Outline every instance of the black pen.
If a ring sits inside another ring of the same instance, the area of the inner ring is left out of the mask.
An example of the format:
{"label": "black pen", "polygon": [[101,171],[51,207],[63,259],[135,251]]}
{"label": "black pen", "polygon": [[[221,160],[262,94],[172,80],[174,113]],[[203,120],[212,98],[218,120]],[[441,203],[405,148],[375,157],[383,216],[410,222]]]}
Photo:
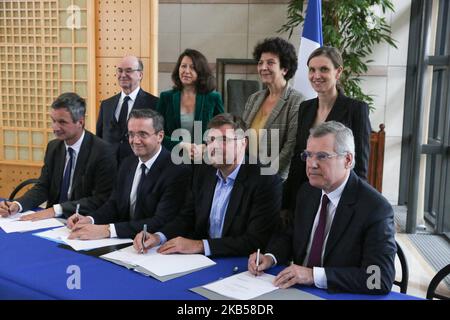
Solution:
{"label": "black pen", "polygon": [[4,202],[8,209],[8,216],[12,215],[11,214],[10,205],[6,202],[9,200],[5,200]]}
{"label": "black pen", "polygon": [[146,238],[147,229],[147,225],[145,224],[144,223],[143,230],[142,243],[141,241],[142,246],[141,253],[144,253],[144,245]]}

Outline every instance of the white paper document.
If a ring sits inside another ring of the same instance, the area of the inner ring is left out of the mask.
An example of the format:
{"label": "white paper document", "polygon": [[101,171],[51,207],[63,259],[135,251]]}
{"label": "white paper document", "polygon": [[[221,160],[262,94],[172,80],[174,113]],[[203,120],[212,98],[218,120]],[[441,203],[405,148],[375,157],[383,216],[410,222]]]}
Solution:
{"label": "white paper document", "polygon": [[140,267],[145,269],[159,277],[163,277],[176,274],[199,270],[216,264],[215,262],[201,254],[159,254],[157,251],[158,247],[152,248],[145,254],[140,254],[131,246],[126,248],[106,254],[100,257],[112,261],[110,260],[121,262],[131,266]]}
{"label": "white paper document", "polygon": [[67,244],[77,251],[84,250],[89,250],[107,246],[116,245],[125,243],[129,243],[133,241],[132,239],[124,239],[110,238],[94,240],[72,240],[68,238],[71,232],[71,230],[66,227],[63,227],[55,229],[35,234],[37,236],[48,239],[54,241]]}
{"label": "white paper document", "polygon": [[53,218],[51,219],[47,219],[35,221],[21,221],[17,219],[11,219],[8,221],[1,221],[0,226],[6,233],[19,232],[24,232],[41,229],[47,228],[58,227],[65,225],[58,220]]}
{"label": "white paper document", "polygon": [[246,300],[253,299],[266,293],[274,291],[278,289],[273,283],[275,276],[263,273],[262,275],[256,276],[247,271],[246,271],[212,283],[202,286],[204,288],[229,298],[241,300]]}
{"label": "white paper document", "polygon": [[23,213],[17,213],[13,215],[6,217],[1,217],[0,215],[0,226],[1,228],[3,224],[7,224],[12,221],[15,221],[19,220],[21,216],[31,214],[36,212],[30,210]]}

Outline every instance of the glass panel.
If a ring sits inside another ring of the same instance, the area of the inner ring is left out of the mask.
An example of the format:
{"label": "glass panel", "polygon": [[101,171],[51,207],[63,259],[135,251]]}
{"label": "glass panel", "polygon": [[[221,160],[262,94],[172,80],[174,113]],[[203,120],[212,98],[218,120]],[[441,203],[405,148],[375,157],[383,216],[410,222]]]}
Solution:
{"label": "glass panel", "polygon": [[5,160],[16,160],[16,151],[14,147],[5,147]]}
{"label": "glass panel", "polygon": [[87,97],[87,84],[83,82],[76,82],[75,87],[75,92],[79,94],[82,97]]}
{"label": "glass panel", "polygon": [[76,65],[75,68],[76,70],[75,79],[80,80],[87,80],[87,66],[85,65]]}
{"label": "glass panel", "polygon": [[72,66],[70,65],[62,65],[61,64],[60,69],[61,67],[60,74],[61,79],[72,79],[73,75]]}
{"label": "glass panel", "polygon": [[72,82],[61,82],[61,90],[62,94],[64,92],[71,92],[73,91],[73,87]]}
{"label": "glass panel", "polygon": [[61,43],[72,43],[72,30],[64,28],[61,28],[59,32],[60,38]]}
{"label": "glass panel", "polygon": [[4,134],[4,144],[14,145],[16,143],[15,138],[16,136],[14,131],[5,131]]}
{"label": "glass panel", "polygon": [[73,1],[74,5],[77,5],[81,7],[79,8],[86,8],[86,0],[75,0]]}
{"label": "glass panel", "polygon": [[82,28],[80,29],[75,29],[75,43],[86,43],[87,41],[87,35],[86,28]]}
{"label": "glass panel", "polygon": [[29,134],[28,132],[20,131],[18,133],[18,144],[21,145],[28,145],[29,143]]}
{"label": "glass panel", "polygon": [[61,56],[60,61],[62,62],[66,62],[71,63],[72,61],[72,48],[61,48],[60,54]]}
{"label": "glass panel", "polygon": [[19,160],[30,160],[30,158],[29,149],[25,147],[20,147],[19,150]]}
{"label": "glass panel", "polygon": [[32,140],[32,144],[35,145],[43,145],[44,143],[44,136],[42,132],[32,132],[31,134]]}
{"label": "glass panel", "polygon": [[70,0],[59,0],[59,5],[60,9],[69,7],[72,3],[72,1]]}
{"label": "glass panel", "polygon": [[33,148],[32,155],[33,159],[31,160],[36,161],[42,161],[44,157],[44,153],[42,149],[43,148]]}
{"label": "glass panel", "polygon": [[87,49],[85,48],[75,48],[75,62],[86,62],[87,58]]}

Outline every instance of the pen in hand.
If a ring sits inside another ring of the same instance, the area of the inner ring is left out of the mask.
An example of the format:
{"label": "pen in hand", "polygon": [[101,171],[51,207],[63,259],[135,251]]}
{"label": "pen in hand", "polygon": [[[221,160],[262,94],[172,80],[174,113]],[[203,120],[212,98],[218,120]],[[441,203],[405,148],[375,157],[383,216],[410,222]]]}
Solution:
{"label": "pen in hand", "polygon": [[260,261],[260,250],[258,247],[257,251],[256,260],[256,276],[257,274]]}
{"label": "pen in hand", "polygon": [[145,248],[144,244],[146,240],[147,226],[145,223],[143,227],[143,232],[141,245],[142,245],[141,251],[142,255],[144,252],[144,248]]}
{"label": "pen in hand", "polygon": [[76,220],[75,224],[76,223],[80,220],[79,217],[79,211],[80,205],[81,204],[77,203],[76,208],[76,213],[75,211],[76,216]]}

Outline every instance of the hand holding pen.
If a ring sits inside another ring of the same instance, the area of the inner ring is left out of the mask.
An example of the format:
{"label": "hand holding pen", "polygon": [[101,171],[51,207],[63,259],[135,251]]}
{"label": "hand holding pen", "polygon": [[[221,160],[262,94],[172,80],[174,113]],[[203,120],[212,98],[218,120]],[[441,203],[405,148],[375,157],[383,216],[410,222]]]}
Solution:
{"label": "hand holding pen", "polygon": [[251,254],[248,261],[248,271],[254,275],[257,276],[263,274],[263,271],[271,267],[274,263],[274,261],[270,255],[266,255],[262,254],[261,253],[259,248],[255,253]]}
{"label": "hand holding pen", "polygon": [[19,210],[19,206],[14,202],[7,200],[0,202],[0,216],[1,216],[5,218],[12,215],[16,214]]}

